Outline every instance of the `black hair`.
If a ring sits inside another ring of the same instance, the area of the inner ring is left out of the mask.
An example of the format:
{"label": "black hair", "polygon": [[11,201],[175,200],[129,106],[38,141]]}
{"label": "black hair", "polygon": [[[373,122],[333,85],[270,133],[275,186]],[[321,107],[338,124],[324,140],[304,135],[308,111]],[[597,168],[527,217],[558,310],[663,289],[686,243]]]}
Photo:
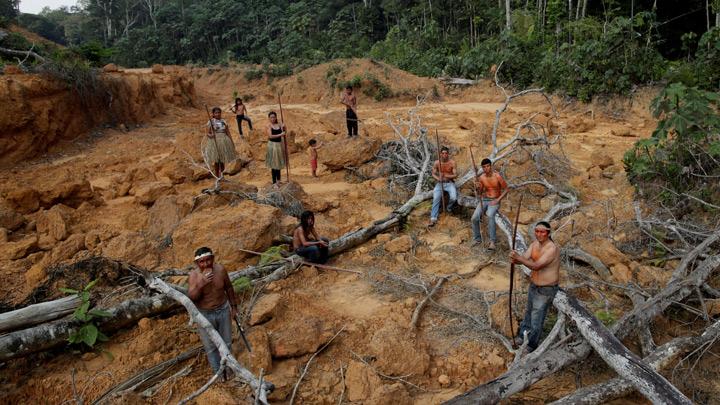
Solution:
{"label": "black hair", "polygon": [[268,113],[268,117],[272,116],[273,115],[277,116],[276,112],[275,111],[271,111]]}
{"label": "black hair", "polygon": [[309,230],[309,226],[308,222],[310,218],[314,218],[314,214],[312,211],[306,210],[301,213],[300,218],[300,225],[302,228],[304,232],[310,231]]}
{"label": "black hair", "polygon": [[239,104],[238,103],[238,101],[241,105],[242,103],[242,99],[240,98],[235,98],[235,105]]}
{"label": "black hair", "polygon": [[212,109],[212,113],[219,112],[221,113],[222,111],[220,107],[213,107]]}
{"label": "black hair", "polygon": [[551,236],[551,226],[549,222],[545,221],[538,221],[535,226],[542,226],[546,228],[548,233],[548,237],[551,241],[555,242],[554,241]]}
{"label": "black hair", "polygon": [[488,158],[484,158],[481,162],[481,166],[487,165],[488,164],[492,164],[492,161]]}
{"label": "black hair", "polygon": [[353,87],[350,85],[348,85],[344,88],[347,89],[353,90]]}
{"label": "black hair", "polygon": [[213,254],[212,250],[208,247],[201,247],[196,250],[194,255],[195,257],[206,253],[210,253],[212,256]]}
{"label": "black hair", "polygon": [[440,152],[447,151],[449,154],[449,148],[447,146],[443,146],[442,148],[441,146]]}
{"label": "black hair", "polygon": [[309,145],[311,145],[311,146],[316,144],[318,142],[314,139],[312,139],[309,141]]}

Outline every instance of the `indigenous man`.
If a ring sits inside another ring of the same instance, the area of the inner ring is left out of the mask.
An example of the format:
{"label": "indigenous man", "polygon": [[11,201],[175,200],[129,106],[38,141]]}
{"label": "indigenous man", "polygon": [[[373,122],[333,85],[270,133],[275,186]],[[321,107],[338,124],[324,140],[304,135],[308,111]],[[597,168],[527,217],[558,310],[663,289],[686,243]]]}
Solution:
{"label": "indigenous man", "polygon": [[342,104],[346,106],[346,121],[348,132],[348,137],[358,136],[358,118],[356,113],[357,111],[357,101],[355,95],[353,94],[353,90],[352,86],[347,85],[340,101]]}
{"label": "indigenous man", "polygon": [[438,219],[441,206],[441,202],[443,198],[443,192],[447,190],[449,197],[449,201],[446,207],[447,213],[451,211],[457,199],[457,191],[453,180],[457,177],[456,166],[455,162],[449,158],[449,149],[444,146],[440,149],[439,160],[435,161],[432,170],[432,177],[437,181],[433,193],[433,200],[431,212],[431,218],[428,226],[433,227]]}
{"label": "indigenous man", "polygon": [[310,262],[319,264],[323,264],[327,262],[329,255],[329,239],[325,238],[320,238],[315,230],[314,225],[315,218],[313,211],[305,211],[301,214],[300,223],[293,232],[293,248],[297,254],[305,258]]}
{"label": "indigenous man", "polygon": [[[236,313],[237,299],[230,279],[223,266],[214,262],[214,255],[210,248],[202,247],[196,250],[194,260],[196,266],[189,276],[189,286],[188,295],[198,308],[200,312],[210,323],[220,335],[230,348],[232,341],[231,318],[235,317]],[[220,367],[220,357],[218,349],[211,341],[209,336],[203,329],[199,328],[199,333],[210,365],[215,373]]]}
{"label": "indigenous man", "polygon": [[500,207],[500,203],[508,191],[507,184],[500,174],[493,170],[491,159],[485,158],[481,163],[483,173],[476,180],[476,187],[481,198],[472,216],[471,221],[474,244],[480,244],[482,240],[480,225],[483,213],[487,214],[488,222],[488,231],[490,242],[488,246],[488,250],[494,250],[497,239],[496,236],[496,227],[495,216]]}
{"label": "indigenous man", "polygon": [[549,307],[552,303],[559,288],[559,271],[560,265],[559,254],[560,250],[551,237],[551,230],[549,222],[541,221],[536,224],[534,231],[536,239],[523,255],[514,250],[509,255],[513,263],[524,265],[531,270],[530,281],[526,311],[517,336],[515,340],[518,345],[522,344],[524,333],[528,332],[528,347],[531,352],[538,347],[542,333],[544,321]]}

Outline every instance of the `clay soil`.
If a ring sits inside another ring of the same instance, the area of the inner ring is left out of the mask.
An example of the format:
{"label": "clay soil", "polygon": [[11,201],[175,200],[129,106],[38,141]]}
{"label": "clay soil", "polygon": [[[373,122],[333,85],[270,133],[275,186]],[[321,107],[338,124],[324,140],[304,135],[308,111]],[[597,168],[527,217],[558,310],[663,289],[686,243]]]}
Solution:
{"label": "clay soil", "polygon": [[[479,262],[494,261],[474,277],[451,277],[436,300],[455,303],[468,313],[486,313],[474,296],[461,296],[471,289],[504,292],[508,286],[507,246],[503,237],[496,253],[471,246],[469,212],[442,216],[437,227],[428,230],[429,203],[416,208],[404,227],[330,259],[332,266],[361,271],[364,275],[306,268],[263,289],[253,311],[267,311],[267,320],[247,328],[256,354],[249,357],[236,337],[233,348],[240,361],[258,374],[260,367],[277,388],[270,399],[284,404],[311,354],[339,330],[345,329],[313,362],[295,397],[299,403],[336,403],[341,400],[357,403],[403,403],[434,404],[446,400],[502,373],[513,359],[503,346],[459,318],[429,307],[424,311],[416,331],[408,329],[412,312],[423,294],[388,282],[376,275],[385,272],[430,281],[436,276],[469,274]],[[193,180],[191,157],[197,158],[206,116],[204,108],[171,106],[161,115],[129,130],[106,128],[7,169],[0,180],[0,193],[6,196],[19,188],[50,189],[73,179],[88,179],[94,197],[63,209],[69,235],[82,235],[85,241],[75,253],[58,261],[68,263],[97,254],[133,261],[154,271],[190,264],[192,252],[157,236],[153,204],[139,202],[139,185],[146,181],[172,184],[153,197],[156,201],[167,196],[192,204],[193,198],[214,183],[208,178]],[[213,69],[174,68],[190,76],[197,94],[196,105],[230,105],[234,91],[245,98],[256,130],[239,140],[233,116],[225,112],[235,140],[250,163],[226,182],[265,188],[271,177],[264,165],[263,132],[268,111],[278,110],[276,95],[282,92],[285,121],[296,137],[289,173],[320,209],[316,222],[320,233],[332,238],[385,217],[406,195],[388,191],[384,177],[365,180],[344,171],[329,172],[321,148],[319,178],[312,178],[304,146],[311,137],[326,143],[345,138],[342,106],[337,101],[340,94],[327,83],[328,63],[282,79],[245,81],[242,66]],[[623,173],[621,156],[639,138],[648,136],[655,126],[646,109],[654,89],[646,89],[632,99],[589,105],[553,98],[560,114],[551,124],[565,132],[562,147],[573,167],[566,180],[582,201],[571,232],[568,225],[559,243],[591,244],[598,240],[623,241],[609,227],[631,221],[633,192]],[[137,326],[116,332],[94,350],[69,347],[0,364],[0,389],[5,403],[61,403],[73,400],[72,374],[79,394],[86,403],[134,374],[196,346],[200,343],[183,310],[160,318],[144,319]],[[473,143],[476,159],[489,151],[486,135],[505,96],[488,81],[466,89],[447,88],[435,80],[417,77],[365,59],[333,62],[342,67],[345,79],[370,71],[401,95],[378,102],[358,91],[361,138],[393,139],[386,117],[404,114],[415,105],[415,96],[435,93],[419,109],[425,125],[439,130],[444,143],[451,145],[462,173],[470,166],[468,147]],[[151,392],[130,393],[111,400],[116,403],[175,403],[197,389],[211,376],[206,358],[201,354],[167,372],[168,382]],[[26,302],[35,288],[46,281],[52,246],[3,263],[3,305],[12,307]],[[592,357],[582,365],[554,375],[513,398],[510,403],[543,403],[561,397],[581,386],[613,376],[598,357]],[[272,219],[274,232],[287,232],[297,220],[260,206],[257,217],[245,216],[237,228],[219,230],[229,242]],[[535,112],[550,113],[542,97],[530,96],[516,100],[503,116],[500,129],[501,139],[509,139],[517,124]],[[250,391],[245,386],[230,382],[217,384],[197,399],[197,404],[246,403]],[[216,258],[231,271],[258,262],[255,256],[226,254]],[[521,228],[542,215],[541,198],[526,197]],[[41,211],[24,213],[27,225],[9,234],[9,244],[38,233],[31,223]],[[411,248],[388,249],[395,239],[410,236]],[[593,170],[600,158],[611,160],[605,176]],[[582,297],[592,309],[599,309],[598,297],[587,291]],[[511,194],[500,210],[508,216],[518,196]],[[272,237],[258,236],[262,243],[246,248],[267,249]],[[629,302],[620,298],[612,300],[618,315]],[[243,307],[251,305],[252,291],[244,293]],[[117,287],[104,282],[99,291],[113,292]],[[176,175],[181,169],[190,172],[181,182]],[[71,276],[66,276],[60,284],[75,285]],[[225,209],[216,201],[205,210]],[[242,206],[251,211],[256,204],[246,201]],[[621,401],[643,403],[638,396]],[[51,290],[47,299],[62,295]],[[496,319],[499,330],[507,325]]]}

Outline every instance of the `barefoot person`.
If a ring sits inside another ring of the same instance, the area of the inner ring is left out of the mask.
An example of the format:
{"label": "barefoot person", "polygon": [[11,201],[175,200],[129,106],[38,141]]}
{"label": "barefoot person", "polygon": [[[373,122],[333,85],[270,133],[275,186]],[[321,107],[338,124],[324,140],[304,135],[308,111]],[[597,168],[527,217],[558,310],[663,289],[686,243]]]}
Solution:
{"label": "barefoot person", "polygon": [[300,223],[294,231],[293,236],[293,248],[297,254],[305,258],[312,263],[323,264],[327,262],[329,255],[329,240],[326,238],[320,238],[315,230],[314,225],[315,218],[312,211],[305,211],[301,214]]}
{"label": "barefoot person", "polygon": [[551,305],[559,288],[559,275],[560,263],[559,254],[560,250],[551,237],[551,228],[548,222],[542,221],[536,224],[534,231],[536,239],[523,255],[514,250],[510,254],[510,258],[514,263],[524,265],[531,270],[526,311],[516,338],[516,344],[522,344],[524,332],[528,333],[528,346],[530,351],[536,350],[540,342],[543,330],[543,326],[548,309]]}
{"label": "barefoot person", "polygon": [[315,139],[311,139],[309,142],[308,154],[309,153],[312,176],[317,178],[318,177],[316,173],[318,163],[317,159],[318,159],[318,151],[322,146],[322,144],[318,144]]}
{"label": "barefoot person", "polygon": [[218,107],[213,107],[212,112],[212,117],[206,125],[207,129],[207,137],[206,144],[203,150],[203,157],[207,166],[213,168],[213,172],[217,179],[221,177],[226,165],[236,159],[237,155],[234,144],[230,136],[230,130],[225,120],[221,118],[221,109]]}
{"label": "barefoot person", "polygon": [[282,124],[278,123],[277,114],[272,110],[268,115],[269,119],[269,123],[267,127],[268,143],[266,157],[266,166],[271,169],[272,183],[277,184],[281,179],[281,171],[286,165],[282,141],[285,135],[286,127]]}
{"label": "barefoot person", "polygon": [[432,170],[432,177],[437,181],[433,193],[433,199],[430,222],[428,226],[434,226],[438,219],[441,207],[441,203],[443,198],[443,192],[447,191],[449,196],[449,200],[446,208],[447,212],[451,211],[457,199],[457,191],[453,180],[457,177],[456,166],[455,161],[449,158],[449,149],[443,146],[440,150],[439,160],[435,161]]}
{"label": "barefoot person", "polygon": [[482,242],[481,231],[480,227],[482,214],[485,213],[488,219],[488,232],[490,241],[488,249],[494,250],[497,241],[495,216],[500,207],[500,203],[506,195],[508,191],[507,184],[500,174],[493,170],[491,159],[485,158],[481,163],[483,173],[476,180],[476,187],[481,199],[472,216],[471,220],[474,244],[478,244]]}
{"label": "barefoot person", "polygon": [[[222,337],[226,344],[230,347],[232,342],[231,320],[236,316],[237,299],[230,279],[223,266],[214,262],[214,256],[212,250],[207,247],[202,247],[196,250],[194,260],[196,268],[189,273],[189,284],[188,295],[202,314]],[[219,368],[221,359],[217,348],[210,339],[208,334],[200,328],[199,333],[210,365],[215,373]]]}
{"label": "barefoot person", "polygon": [[346,86],[345,90],[341,98],[341,103],[346,106],[346,121],[348,132],[348,137],[358,136],[358,128],[357,105],[357,101],[356,97],[353,93],[353,89],[352,86]]}
{"label": "barefoot person", "polygon": [[243,137],[242,120],[247,121],[248,125],[250,131],[252,131],[252,124],[251,120],[247,115],[247,109],[243,102],[241,98],[235,98],[235,104],[231,107],[231,111],[235,114],[239,132],[240,137]]}

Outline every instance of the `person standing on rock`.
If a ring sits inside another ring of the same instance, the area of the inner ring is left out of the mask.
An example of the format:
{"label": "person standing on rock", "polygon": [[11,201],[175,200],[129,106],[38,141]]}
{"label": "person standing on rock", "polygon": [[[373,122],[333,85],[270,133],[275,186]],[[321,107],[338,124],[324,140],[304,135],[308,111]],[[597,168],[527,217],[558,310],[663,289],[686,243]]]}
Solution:
{"label": "person standing on rock", "polygon": [[241,98],[235,98],[235,104],[231,107],[231,111],[235,114],[240,137],[243,138],[242,121],[247,121],[248,125],[250,131],[252,131],[252,124],[251,120],[247,115],[247,109],[243,102]]}
{"label": "person standing on rock", "polygon": [[[231,319],[234,319],[237,313],[237,299],[230,279],[224,267],[214,261],[214,255],[211,249],[207,247],[202,247],[196,250],[194,258],[195,268],[189,273],[189,284],[188,295],[202,314],[210,323],[220,335],[229,348],[232,343],[232,336]],[[206,353],[208,360],[213,372],[218,372],[221,360],[218,349],[212,342],[209,336],[203,329],[199,328],[198,331]]]}
{"label": "person standing on rock", "polygon": [[311,171],[313,177],[317,178],[318,156],[318,151],[322,146],[322,144],[318,144],[315,139],[310,139],[309,144],[308,151],[310,159]]}
{"label": "person standing on rock", "polygon": [[212,112],[212,117],[206,125],[207,129],[207,138],[203,153],[203,157],[205,162],[208,167],[212,167],[215,177],[221,178],[226,165],[237,158],[237,153],[230,134],[230,130],[225,120],[221,119],[221,109],[218,107],[213,107]]}
{"label": "person standing on rock", "polygon": [[488,158],[484,158],[481,163],[483,173],[476,179],[476,187],[481,199],[478,204],[472,216],[471,221],[473,236],[473,244],[480,244],[482,240],[480,225],[483,213],[485,213],[488,219],[488,233],[490,241],[488,248],[490,250],[495,250],[495,245],[497,241],[496,234],[496,226],[495,217],[500,207],[500,203],[506,195],[508,191],[507,184],[500,174],[492,169],[492,161]]}
{"label": "person standing on rock", "polygon": [[353,93],[353,87],[348,85],[342,95],[340,102],[346,106],[346,121],[348,132],[348,137],[358,136],[358,128],[357,105],[357,101],[356,97]]}
{"label": "person standing on rock", "polygon": [[313,211],[304,211],[300,217],[300,223],[293,232],[293,248],[295,253],[305,258],[312,263],[322,264],[326,263],[329,257],[329,239],[319,237],[314,227],[315,218]]}
{"label": "person standing on rock", "polygon": [[444,197],[442,193],[447,192],[449,196],[449,200],[446,208],[447,212],[451,212],[457,200],[457,191],[453,180],[457,177],[456,166],[455,162],[449,156],[449,149],[444,146],[440,149],[439,160],[434,162],[432,170],[432,176],[437,181],[433,192],[433,200],[431,212],[431,218],[428,226],[433,227],[437,222]]}
{"label": "person standing on rock", "polygon": [[551,228],[549,222],[541,221],[536,224],[534,231],[536,239],[522,255],[516,251],[510,252],[510,259],[514,263],[523,265],[531,270],[526,311],[515,340],[518,345],[522,345],[524,333],[528,334],[528,347],[530,351],[536,350],[540,342],[543,330],[543,326],[548,309],[551,305],[559,288],[560,250],[551,237]]}
{"label": "person standing on rock", "polygon": [[282,141],[285,134],[286,128],[284,124],[278,123],[277,114],[272,110],[268,115],[269,119],[269,123],[267,127],[268,143],[266,157],[266,166],[271,169],[272,183],[277,184],[281,179],[281,171],[286,165]]}

